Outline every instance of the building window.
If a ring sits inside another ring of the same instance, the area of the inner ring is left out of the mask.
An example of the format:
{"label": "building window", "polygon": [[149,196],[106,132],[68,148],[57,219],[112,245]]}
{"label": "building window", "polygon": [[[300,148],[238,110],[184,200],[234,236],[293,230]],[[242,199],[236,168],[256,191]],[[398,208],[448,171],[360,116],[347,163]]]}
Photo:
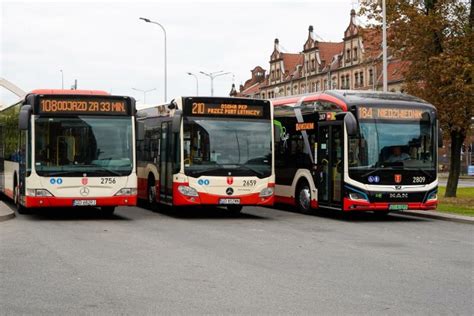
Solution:
{"label": "building window", "polygon": [[350,76],[348,75],[346,75],[346,88],[349,89],[351,88],[350,83]]}
{"label": "building window", "polygon": [[360,86],[364,86],[364,75],[362,71],[361,71],[359,75],[360,82]]}
{"label": "building window", "polygon": [[265,99],[265,93],[262,93],[262,99]]}
{"label": "building window", "polygon": [[346,51],[346,62],[349,62],[350,60],[351,51],[352,50],[348,49]]}
{"label": "building window", "polygon": [[319,91],[320,89],[320,83],[318,80],[316,83],[316,91]]}
{"label": "building window", "polygon": [[354,79],[355,87],[358,87],[359,83],[359,74],[356,72],[354,76]]}
{"label": "building window", "polygon": [[374,82],[373,77],[374,77],[373,74],[373,69],[369,69],[369,85],[373,85]]}
{"label": "building window", "polygon": [[311,71],[314,71],[315,69],[315,61],[313,58],[311,61]]}
{"label": "building window", "polygon": [[354,50],[353,55],[353,60],[357,60],[358,56],[358,52],[356,47],[355,49],[354,47],[353,52]]}
{"label": "building window", "polygon": [[275,72],[273,69],[271,72],[271,79],[274,80],[275,78]]}

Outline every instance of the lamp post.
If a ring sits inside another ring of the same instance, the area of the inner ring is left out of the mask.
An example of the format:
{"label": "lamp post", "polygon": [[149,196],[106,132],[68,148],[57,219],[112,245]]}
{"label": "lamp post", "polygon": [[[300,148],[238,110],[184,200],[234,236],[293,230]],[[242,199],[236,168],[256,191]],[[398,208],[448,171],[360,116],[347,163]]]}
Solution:
{"label": "lamp post", "polygon": [[167,40],[166,31],[164,27],[159,23],[155,21],[153,21],[147,18],[142,17],[138,18],[148,23],[156,24],[157,25],[163,30],[164,36],[164,100],[166,103],[167,99]]}
{"label": "lamp post", "polygon": [[138,91],[143,93],[143,104],[146,104],[146,93],[156,90],[156,88],[151,89],[147,90],[138,89],[136,88],[132,88],[133,90]]}
{"label": "lamp post", "polygon": [[62,68],[61,70],[60,68],[61,76],[62,89],[64,89],[64,76]]}
{"label": "lamp post", "polygon": [[198,78],[196,74],[189,72],[187,72],[188,75],[193,76],[195,77],[196,83],[196,96],[199,96],[199,89]]}
{"label": "lamp post", "polygon": [[199,72],[204,75],[209,77],[211,81],[211,96],[215,95],[214,94],[214,86],[213,88],[214,79],[219,76],[230,74],[230,72],[217,71],[216,72],[206,73],[202,71]]}

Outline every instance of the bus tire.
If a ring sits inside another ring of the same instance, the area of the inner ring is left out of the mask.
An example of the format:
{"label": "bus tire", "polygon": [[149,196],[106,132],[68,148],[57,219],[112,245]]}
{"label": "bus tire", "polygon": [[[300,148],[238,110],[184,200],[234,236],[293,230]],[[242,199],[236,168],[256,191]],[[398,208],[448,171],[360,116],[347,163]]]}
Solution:
{"label": "bus tire", "polygon": [[153,210],[155,210],[157,205],[156,200],[156,193],[157,195],[156,188],[156,182],[154,177],[151,173],[148,177],[147,186],[147,202],[149,207]]}
{"label": "bus tire", "polygon": [[306,214],[311,213],[312,210],[311,205],[311,191],[308,183],[305,179],[298,184],[295,197],[297,207],[298,207],[299,212]]}
{"label": "bus tire", "polygon": [[30,213],[28,208],[24,207],[20,202],[19,186],[17,184],[16,175],[15,178],[14,183],[13,198],[17,212],[22,215]]}
{"label": "bus tire", "polygon": [[374,211],[374,213],[373,213],[375,217],[379,218],[383,218],[387,217],[390,212],[391,211]]}
{"label": "bus tire", "polygon": [[113,215],[115,210],[115,206],[105,206],[101,207],[101,213],[105,215],[109,216]]}
{"label": "bus tire", "polygon": [[243,208],[243,206],[241,205],[228,205],[227,208],[228,211],[233,214],[240,214]]}

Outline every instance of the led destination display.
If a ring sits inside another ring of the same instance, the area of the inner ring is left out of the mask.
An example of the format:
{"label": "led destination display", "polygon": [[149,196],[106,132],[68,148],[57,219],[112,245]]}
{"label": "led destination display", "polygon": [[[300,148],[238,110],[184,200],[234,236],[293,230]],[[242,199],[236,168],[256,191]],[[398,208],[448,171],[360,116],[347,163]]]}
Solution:
{"label": "led destination display", "polygon": [[127,109],[127,105],[125,100],[105,98],[64,97],[52,97],[48,96],[40,99],[39,104],[39,114],[88,114],[111,115],[125,115],[128,113]]}

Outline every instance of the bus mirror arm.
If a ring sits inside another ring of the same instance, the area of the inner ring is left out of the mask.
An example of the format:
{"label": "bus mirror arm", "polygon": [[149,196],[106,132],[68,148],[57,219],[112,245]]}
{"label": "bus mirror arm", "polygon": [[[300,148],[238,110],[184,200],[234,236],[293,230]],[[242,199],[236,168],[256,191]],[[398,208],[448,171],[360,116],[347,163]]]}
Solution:
{"label": "bus mirror arm", "polygon": [[19,115],[19,129],[22,130],[28,130],[29,126],[32,109],[31,105],[27,104],[26,104],[22,106]]}
{"label": "bus mirror arm", "polygon": [[175,110],[175,111],[172,122],[172,132],[175,133],[179,133],[181,129],[182,111],[180,110]]}
{"label": "bus mirror arm", "polygon": [[347,132],[349,136],[353,136],[357,135],[357,121],[355,117],[351,112],[347,112],[344,116],[344,122],[346,126]]}

